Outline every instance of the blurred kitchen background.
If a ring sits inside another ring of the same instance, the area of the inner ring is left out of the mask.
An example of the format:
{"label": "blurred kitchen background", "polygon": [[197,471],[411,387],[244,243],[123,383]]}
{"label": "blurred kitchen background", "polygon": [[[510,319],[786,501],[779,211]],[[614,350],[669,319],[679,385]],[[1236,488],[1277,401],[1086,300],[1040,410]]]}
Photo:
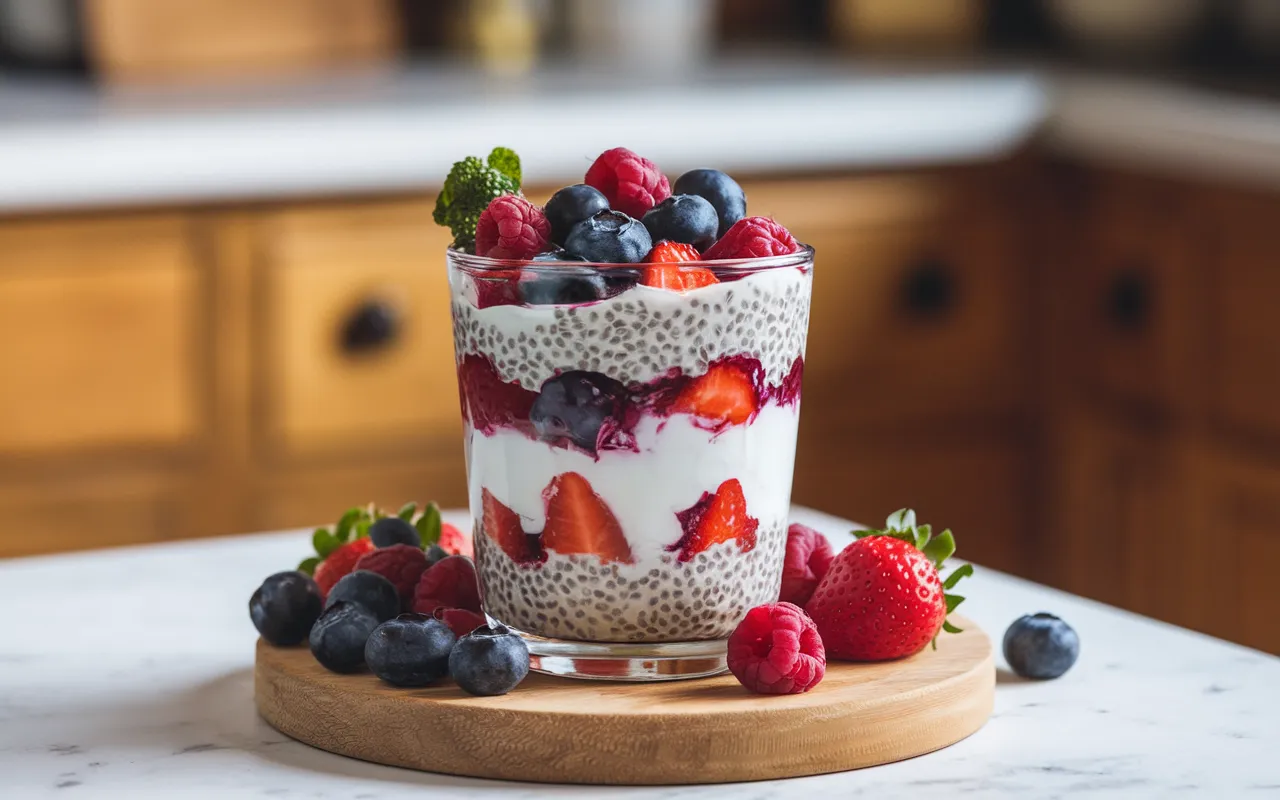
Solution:
{"label": "blurred kitchen background", "polygon": [[449,237],[429,219],[436,187],[454,159],[509,144],[522,154],[531,197],[577,181],[598,152],[622,144],[658,161],[672,179],[693,166],[723,167],[745,184],[751,213],[773,215],[818,249],[818,263],[794,500],[872,524],[904,504],[958,533],[962,557],[1133,610],[1280,654],[1273,571],[1280,562],[1280,8],[1277,0],[453,0],[0,0],[0,557],[313,525],[369,499],[395,508],[408,499],[465,504],[463,462],[442,251]]}

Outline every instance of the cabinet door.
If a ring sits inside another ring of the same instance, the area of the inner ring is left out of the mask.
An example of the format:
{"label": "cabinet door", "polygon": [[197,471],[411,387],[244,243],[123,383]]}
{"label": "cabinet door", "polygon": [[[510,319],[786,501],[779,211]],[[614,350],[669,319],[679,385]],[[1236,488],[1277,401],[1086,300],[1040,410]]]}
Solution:
{"label": "cabinet door", "polygon": [[412,452],[423,458],[455,457],[461,438],[444,249],[448,243],[447,232],[432,223],[429,202],[409,201],[308,207],[271,213],[262,221],[259,392],[266,449],[271,457],[357,459],[390,452]]}
{"label": "cabinet door", "polygon": [[204,276],[198,264],[191,223],[183,217],[148,215],[0,223],[0,375],[0,458],[79,454],[91,451],[172,451],[197,437],[202,420],[200,397],[207,374],[202,344],[206,335],[200,292]]}
{"label": "cabinet door", "polygon": [[93,476],[61,477],[44,482],[32,480],[7,480],[0,484],[0,517],[6,521],[0,532],[0,558],[84,549],[158,542],[180,535],[180,495],[163,480],[148,476],[104,472]]}
{"label": "cabinet door", "polygon": [[862,178],[748,183],[749,212],[784,220],[798,239],[816,248],[815,280],[804,388],[805,412],[843,426],[1006,412],[1022,404],[1023,288],[1026,276],[1016,260],[1011,220],[1001,215],[980,176]]}
{"label": "cabinet door", "polygon": [[1157,434],[1076,413],[1054,422],[1050,438],[1047,508],[1050,521],[1045,547],[1050,581],[1063,589],[1178,624],[1189,625],[1198,621],[1194,583],[1196,567],[1188,549],[1187,456],[1185,447]]}

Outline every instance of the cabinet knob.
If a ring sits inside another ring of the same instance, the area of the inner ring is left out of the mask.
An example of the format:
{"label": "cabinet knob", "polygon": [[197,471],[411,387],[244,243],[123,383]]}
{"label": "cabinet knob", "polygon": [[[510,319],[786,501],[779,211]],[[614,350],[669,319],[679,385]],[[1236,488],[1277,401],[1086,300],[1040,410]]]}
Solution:
{"label": "cabinet knob", "polygon": [[351,313],[342,326],[339,339],[340,345],[344,352],[351,355],[363,354],[390,346],[399,336],[402,326],[400,315],[391,304],[382,300],[372,299],[364,302]]}
{"label": "cabinet knob", "polygon": [[948,264],[936,257],[928,257],[918,261],[908,268],[901,284],[901,302],[904,309],[913,316],[923,319],[939,319],[954,309],[958,295],[957,283],[954,271]]}
{"label": "cabinet knob", "polygon": [[1140,267],[1129,267],[1117,273],[1111,280],[1106,300],[1106,314],[1113,328],[1123,332],[1138,332],[1145,328],[1150,320],[1154,291],[1147,274]]}

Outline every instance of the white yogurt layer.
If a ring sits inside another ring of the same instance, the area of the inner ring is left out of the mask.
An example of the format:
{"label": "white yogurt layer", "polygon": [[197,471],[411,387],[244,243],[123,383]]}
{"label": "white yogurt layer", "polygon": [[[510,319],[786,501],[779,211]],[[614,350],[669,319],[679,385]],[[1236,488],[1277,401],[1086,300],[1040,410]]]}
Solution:
{"label": "white yogurt layer", "polygon": [[528,533],[541,531],[546,522],[542,493],[554,476],[571,471],[583,475],[616,516],[637,560],[636,569],[658,566],[661,555],[684,534],[675,513],[693,506],[706,491],[714,493],[721,483],[734,477],[741,482],[749,516],[759,519],[763,528],[787,519],[799,417],[798,404],[784,407],[769,403],[749,425],[730,426],[717,435],[696,425],[690,415],[678,414],[662,419],[646,415],[635,430],[640,452],[604,451],[598,461],[583,453],[532,440],[511,429],[500,429],[489,437],[471,429],[468,434],[470,508],[481,509],[481,490],[488,489],[496,498],[521,516]]}

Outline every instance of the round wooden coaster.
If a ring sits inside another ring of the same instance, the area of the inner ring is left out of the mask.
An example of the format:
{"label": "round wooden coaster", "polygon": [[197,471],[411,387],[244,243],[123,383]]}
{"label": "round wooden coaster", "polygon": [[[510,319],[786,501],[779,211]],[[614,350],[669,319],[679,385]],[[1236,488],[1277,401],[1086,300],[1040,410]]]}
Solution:
{"label": "round wooden coaster", "polygon": [[280,648],[258,641],[255,674],[255,699],[261,715],[280,732],[321,749],[373,762],[464,776],[546,782],[602,784],[693,784],[782,778],[847,770],[906,759],[953,744],[981,728],[993,708],[995,674],[991,641],[973,622],[956,620],[965,633],[939,636],[938,647],[902,661],[876,664],[829,663],[824,680],[813,690],[802,695],[766,696],[750,694],[731,676],[650,684],[595,682],[532,674],[510,695],[487,698],[471,697],[449,682],[427,689],[397,689],[368,674],[338,675],[321,668],[306,648]]}

